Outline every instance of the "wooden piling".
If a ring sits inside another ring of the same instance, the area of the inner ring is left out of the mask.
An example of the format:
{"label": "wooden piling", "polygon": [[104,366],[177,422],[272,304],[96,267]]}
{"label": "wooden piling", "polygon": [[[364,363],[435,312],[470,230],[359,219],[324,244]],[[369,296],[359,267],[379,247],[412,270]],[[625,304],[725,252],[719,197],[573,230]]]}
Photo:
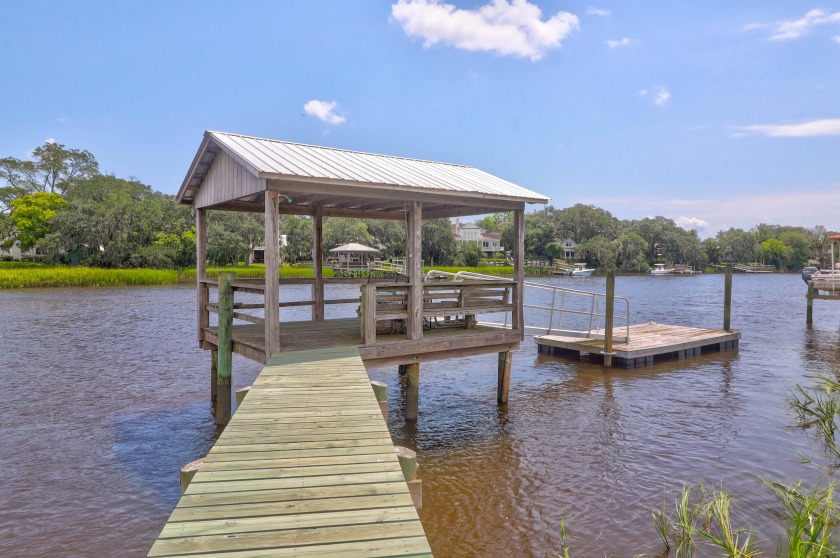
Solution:
{"label": "wooden piling", "polygon": [[417,459],[415,451],[402,446],[395,446],[396,453],[405,479],[414,504],[416,509],[422,509],[422,481],[417,478]]}
{"label": "wooden piling", "polygon": [[217,404],[217,395],[218,391],[217,382],[217,373],[218,353],[216,349],[211,349],[210,353],[211,359],[210,388],[211,413],[214,417]]}
{"label": "wooden piling", "polygon": [[384,382],[374,381],[370,381],[371,385],[381,410],[383,416],[387,422],[388,412],[388,386]]}
{"label": "wooden piling", "polygon": [[249,392],[252,386],[247,386],[236,390],[235,395],[236,405],[237,410],[241,405],[245,397]]}
{"label": "wooden piling", "polygon": [[507,403],[508,399],[510,383],[510,377],[512,361],[512,351],[504,351],[498,353],[498,376],[497,399],[497,403],[502,404]]}
{"label": "wooden piling", "polygon": [[185,493],[191,481],[199,469],[200,465],[204,463],[204,458],[200,458],[186,465],[180,469],[180,486],[182,495]]}
{"label": "wooden piling", "polygon": [[406,364],[406,390],[405,421],[415,421],[418,419],[419,405],[419,379],[420,363]]}
{"label": "wooden piling", "polygon": [[218,352],[217,365],[217,402],[215,410],[215,420],[217,425],[225,425],[230,421],[231,412],[232,341],[233,295],[232,285],[235,279],[235,273],[223,272],[218,275],[218,339],[217,348]]}
{"label": "wooden piling", "polygon": [[603,365],[606,367],[611,367],[613,358],[613,332],[614,310],[615,280],[615,269],[608,269],[606,277],[605,323],[604,350],[604,356]]}
{"label": "wooden piling", "polygon": [[731,298],[732,284],[732,269],[731,265],[727,265],[725,271],[724,307],[723,330],[729,333],[730,329]]}
{"label": "wooden piling", "polygon": [[813,284],[808,283],[808,289],[806,297],[807,301],[806,324],[811,326],[813,317],[813,305],[814,297],[817,293],[815,288]]}

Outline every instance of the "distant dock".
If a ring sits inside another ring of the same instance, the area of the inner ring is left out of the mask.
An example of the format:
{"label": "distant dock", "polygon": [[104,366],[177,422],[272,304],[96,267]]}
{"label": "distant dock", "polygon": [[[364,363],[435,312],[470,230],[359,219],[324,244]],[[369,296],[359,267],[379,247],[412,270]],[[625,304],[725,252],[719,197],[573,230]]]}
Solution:
{"label": "distant dock", "polygon": [[[623,341],[614,341],[612,347],[612,367],[630,369],[651,365],[658,361],[669,359],[683,359],[714,351],[737,350],[740,338],[739,332],[650,323],[630,325],[628,338]],[[546,355],[563,355],[578,356],[588,354],[590,359],[600,362],[604,356],[604,338],[587,338],[552,334],[535,336],[535,340],[538,345],[538,353]]]}

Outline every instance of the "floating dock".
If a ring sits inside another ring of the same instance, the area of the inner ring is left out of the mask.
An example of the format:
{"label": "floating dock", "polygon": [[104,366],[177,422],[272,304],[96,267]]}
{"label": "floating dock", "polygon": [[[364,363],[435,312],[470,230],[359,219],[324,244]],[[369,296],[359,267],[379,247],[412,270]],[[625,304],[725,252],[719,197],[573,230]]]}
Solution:
{"label": "floating dock", "polygon": [[148,556],[154,557],[198,555],[307,557],[372,556],[432,556],[387,427],[363,363],[355,346],[277,353],[268,362],[188,486]]}
{"label": "floating dock", "polygon": [[[612,366],[628,369],[651,365],[660,360],[673,359],[681,359],[700,355],[705,352],[731,350],[739,348],[740,332],[729,331],[650,323],[630,325],[628,340],[614,341],[612,348]],[[535,336],[539,354],[549,355],[565,355],[578,356],[588,354],[590,359],[599,362],[603,359],[604,351],[603,331],[599,338],[588,338],[556,334]]]}

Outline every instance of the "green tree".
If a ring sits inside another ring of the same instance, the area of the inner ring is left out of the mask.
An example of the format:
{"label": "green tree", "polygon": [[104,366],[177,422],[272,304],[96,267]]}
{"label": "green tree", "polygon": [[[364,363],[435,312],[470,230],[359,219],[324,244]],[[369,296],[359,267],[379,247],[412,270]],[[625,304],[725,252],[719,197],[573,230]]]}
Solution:
{"label": "green tree", "polygon": [[456,253],[456,245],[451,223],[448,219],[443,218],[424,221],[422,225],[422,258],[426,266],[443,265],[451,265],[454,261]]}
{"label": "green tree", "polygon": [[373,237],[368,230],[366,223],[363,220],[351,218],[326,218],[324,221],[323,233],[324,243],[324,249],[329,250],[347,243],[357,243],[369,246],[373,244]]}
{"label": "green tree", "polygon": [[394,220],[372,219],[364,221],[368,231],[372,236],[375,247],[381,250],[380,257],[387,258],[404,257],[406,245],[406,231],[405,222]]}
{"label": "green tree", "polygon": [[48,234],[52,231],[51,223],[57,212],[69,204],[56,193],[37,192],[19,197],[11,202],[12,211],[10,217],[10,221],[14,228],[13,238],[7,244],[16,239],[20,244],[21,250],[26,251],[35,246]]}
{"label": "green tree", "polygon": [[790,249],[781,240],[774,238],[769,238],[761,243],[761,248],[762,258],[778,268],[782,268],[789,255]]}
{"label": "green tree", "polygon": [[158,233],[174,233],[179,235],[193,225],[189,207],[175,204],[173,197],[155,192],[148,186],[137,181],[120,179],[110,175],[96,175],[89,178],[78,180],[68,187],[65,194],[68,205],[56,214],[52,222],[53,232],[45,237],[43,244],[56,253],[60,248],[67,252],[72,252],[83,264],[107,267],[127,267],[140,265],[137,255],[141,248],[155,242]]}
{"label": "green tree", "polygon": [[0,159],[0,211],[8,211],[11,206],[11,201],[23,195],[40,192],[51,193],[64,193],[75,181],[90,178],[99,173],[98,164],[92,154],[86,150],[66,149],[64,145],[53,142],[47,142],[32,152],[32,160],[23,160],[12,157]]}
{"label": "green tree", "polygon": [[280,234],[286,236],[286,244],[282,251],[283,259],[291,263],[295,263],[300,259],[307,259],[311,258],[313,243],[313,221],[311,218],[292,215],[281,215],[279,224]]}
{"label": "green tree", "polygon": [[265,232],[263,215],[251,213],[223,211],[210,211],[207,217],[207,248],[208,260],[217,265],[236,265],[240,262],[247,262],[254,248],[264,243]]}
{"label": "green tree", "polygon": [[480,264],[484,256],[483,252],[478,244],[473,242],[463,242],[461,249],[461,255],[464,265],[470,267],[478,267]]}
{"label": "green tree", "polygon": [[720,247],[721,259],[725,261],[748,263],[754,262],[760,256],[760,246],[757,242],[755,237],[752,233],[744,231],[740,229],[731,228],[727,231],[722,231],[717,234],[716,238]]}
{"label": "green tree", "polygon": [[643,272],[647,271],[649,267],[646,255],[647,253],[647,244],[643,238],[631,230],[625,229],[619,235],[615,242],[615,248],[616,264],[619,270],[626,272]]}
{"label": "green tree", "polygon": [[576,204],[575,206],[558,211],[549,206],[546,211],[556,224],[556,236],[570,238],[576,242],[581,243],[600,235],[606,238],[616,238],[620,227],[619,222],[607,211],[592,205]]}

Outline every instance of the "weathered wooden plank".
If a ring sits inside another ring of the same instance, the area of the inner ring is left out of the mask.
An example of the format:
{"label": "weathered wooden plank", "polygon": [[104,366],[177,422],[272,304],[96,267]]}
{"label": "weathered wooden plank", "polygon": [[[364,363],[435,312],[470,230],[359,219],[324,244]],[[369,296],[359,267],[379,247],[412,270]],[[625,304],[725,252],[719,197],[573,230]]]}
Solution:
{"label": "weathered wooden plank", "polygon": [[[432,557],[425,537],[405,537],[311,546],[289,547],[284,550],[284,555],[299,558],[357,558],[361,556],[368,558],[381,558],[394,557],[419,558]],[[200,558],[266,558],[279,555],[275,550],[256,550],[252,551],[241,551],[218,553],[206,553],[190,554],[191,557]]]}
{"label": "weathered wooden plank", "polygon": [[356,526],[327,526],[316,529],[293,529],[285,531],[269,531],[253,533],[243,533],[232,536],[224,534],[158,540],[149,552],[150,557],[211,551],[219,552],[290,547],[301,545],[325,544],[393,537],[420,536],[424,534],[420,521],[403,521],[399,522],[373,523],[365,525],[363,529]]}
{"label": "weathered wooden plank", "polygon": [[375,497],[382,496],[396,496],[410,498],[406,492],[404,478],[399,480],[386,483],[374,483],[331,486],[328,491],[323,487],[298,487],[219,492],[190,492],[182,496],[178,506],[173,514],[177,513],[179,509],[191,507],[222,506],[235,511],[245,504],[251,504],[281,502],[314,502],[328,498],[353,498],[365,496]]}

